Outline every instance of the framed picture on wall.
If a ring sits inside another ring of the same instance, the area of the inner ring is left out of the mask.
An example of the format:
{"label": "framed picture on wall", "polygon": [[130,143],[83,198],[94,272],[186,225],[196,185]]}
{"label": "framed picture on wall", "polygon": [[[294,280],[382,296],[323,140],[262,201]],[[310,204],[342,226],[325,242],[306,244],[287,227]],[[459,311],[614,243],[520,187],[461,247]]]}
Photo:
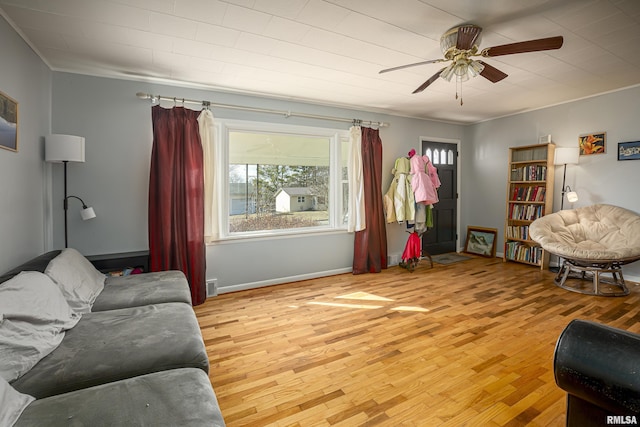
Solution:
{"label": "framed picture on wall", "polygon": [[640,160],[640,141],[636,141],[632,142],[622,142],[618,143],[618,160]]}
{"label": "framed picture on wall", "polygon": [[0,93],[0,147],[12,151],[17,152],[18,137],[17,133],[18,115],[18,102],[1,92]]}
{"label": "framed picture on wall", "polygon": [[496,251],[496,243],[497,229],[481,227],[469,226],[467,229],[467,234],[465,244],[464,252],[487,257],[495,257]]}
{"label": "framed picture on wall", "polygon": [[606,132],[599,132],[597,133],[585,134],[579,136],[579,141],[580,155],[605,154]]}

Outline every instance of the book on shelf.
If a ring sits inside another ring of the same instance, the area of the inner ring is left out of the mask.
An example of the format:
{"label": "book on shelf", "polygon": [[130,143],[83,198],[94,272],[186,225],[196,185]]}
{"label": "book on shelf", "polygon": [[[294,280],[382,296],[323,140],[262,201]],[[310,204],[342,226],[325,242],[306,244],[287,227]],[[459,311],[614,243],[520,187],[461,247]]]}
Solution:
{"label": "book on shelf", "polygon": [[542,248],[535,246],[530,246],[520,242],[512,242],[514,241],[505,243],[505,254],[507,259],[531,263],[535,264],[539,263],[542,258]]}
{"label": "book on shelf", "polygon": [[528,226],[526,225],[519,226],[513,225],[507,227],[507,238],[514,239],[528,240]]}
{"label": "book on shelf", "polygon": [[546,146],[541,146],[530,149],[518,150],[514,150],[512,154],[512,161],[516,162],[537,161],[547,161],[547,150]]}
{"label": "book on shelf", "polygon": [[544,201],[545,190],[545,186],[515,186],[513,190],[511,200],[516,201]]}
{"label": "book on shelf", "polygon": [[509,219],[529,221],[532,221],[542,216],[543,212],[543,207],[539,205],[521,205],[513,203],[509,203]]}
{"label": "book on shelf", "polygon": [[528,166],[516,167],[511,168],[511,181],[546,181],[547,167],[543,165],[526,165]]}

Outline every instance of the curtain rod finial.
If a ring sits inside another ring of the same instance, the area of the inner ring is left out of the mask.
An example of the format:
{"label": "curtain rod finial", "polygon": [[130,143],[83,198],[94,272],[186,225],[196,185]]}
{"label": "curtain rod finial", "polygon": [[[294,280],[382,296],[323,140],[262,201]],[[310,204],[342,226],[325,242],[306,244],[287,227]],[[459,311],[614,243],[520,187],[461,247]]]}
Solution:
{"label": "curtain rod finial", "polygon": [[145,93],[141,92],[139,92],[135,95],[140,99],[149,99],[149,95]]}

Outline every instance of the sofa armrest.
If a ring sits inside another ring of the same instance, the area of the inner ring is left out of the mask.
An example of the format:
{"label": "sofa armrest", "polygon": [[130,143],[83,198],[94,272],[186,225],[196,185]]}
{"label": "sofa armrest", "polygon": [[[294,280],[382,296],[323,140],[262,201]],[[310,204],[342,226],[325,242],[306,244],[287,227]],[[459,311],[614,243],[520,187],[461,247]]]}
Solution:
{"label": "sofa armrest", "polygon": [[20,272],[25,271],[37,271],[43,273],[51,260],[61,253],[61,250],[53,250],[30,260],[19,266],[5,273],[0,276],[0,284],[19,274]]}

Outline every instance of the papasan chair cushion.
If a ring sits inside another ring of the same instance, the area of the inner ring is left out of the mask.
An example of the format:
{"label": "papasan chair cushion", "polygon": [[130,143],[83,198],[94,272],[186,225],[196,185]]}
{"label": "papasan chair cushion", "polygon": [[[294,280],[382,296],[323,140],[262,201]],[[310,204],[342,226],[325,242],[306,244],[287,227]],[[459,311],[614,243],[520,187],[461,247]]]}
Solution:
{"label": "papasan chair cushion", "polygon": [[634,212],[620,207],[603,204],[599,204],[591,206],[561,211],[540,218],[532,223],[529,230],[531,238],[542,246],[547,251],[566,258],[588,260],[617,260],[640,257],[640,216]]}
{"label": "papasan chair cushion", "polygon": [[590,266],[594,268],[599,266],[609,272],[611,265],[617,266],[616,272],[620,273],[619,266],[640,259],[640,215],[624,208],[605,204],[598,204],[569,210],[564,210],[541,217],[530,224],[529,231],[531,239],[537,242],[542,248],[571,262],[574,266]]}

